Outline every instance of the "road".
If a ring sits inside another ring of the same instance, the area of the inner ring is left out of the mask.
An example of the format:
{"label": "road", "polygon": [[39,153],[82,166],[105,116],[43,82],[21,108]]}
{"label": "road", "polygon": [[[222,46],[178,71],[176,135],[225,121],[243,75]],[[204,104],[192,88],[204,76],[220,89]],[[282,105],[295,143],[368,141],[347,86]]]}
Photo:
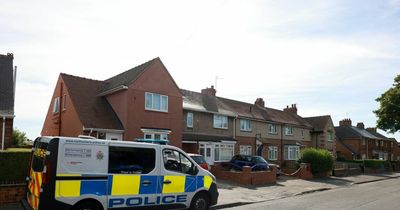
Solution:
{"label": "road", "polygon": [[360,209],[383,210],[395,210],[400,209],[400,178],[390,179],[376,182],[357,185],[353,185],[349,187],[342,187],[327,191],[319,192],[275,200],[232,208],[231,209],[239,210],[241,209],[245,210],[250,209],[260,210],[269,209],[280,210],[278,209],[286,210],[291,209],[295,210],[304,209],[310,210],[317,209],[341,210],[346,209],[356,210]]}

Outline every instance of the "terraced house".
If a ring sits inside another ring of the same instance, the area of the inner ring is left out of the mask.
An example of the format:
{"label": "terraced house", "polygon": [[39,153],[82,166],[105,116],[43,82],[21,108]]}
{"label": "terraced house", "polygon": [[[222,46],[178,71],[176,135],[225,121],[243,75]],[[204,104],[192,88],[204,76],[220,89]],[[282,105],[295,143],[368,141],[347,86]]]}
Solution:
{"label": "terraced house", "polygon": [[[254,103],[247,103],[216,96],[216,91],[213,86],[204,89],[199,92],[179,89],[175,82],[159,58],[157,58],[103,81],[84,78],[61,73],[58,79],[43,127],[42,135],[53,135],[68,136],[89,135],[102,139],[120,140],[151,139],[162,139],[169,140],[171,144],[182,148],[188,152],[202,154],[209,164],[230,160],[234,154],[260,155],[271,162],[281,163],[285,167],[294,167],[294,163],[297,159],[302,148],[313,146],[312,135],[317,132],[327,133],[318,137],[327,136],[332,130],[331,120],[323,121],[320,130],[316,130],[308,121],[297,114],[297,108],[295,104],[279,110],[266,107],[263,98],[257,98]],[[330,145],[331,138],[317,146],[326,146]]]}
{"label": "terraced house", "polygon": [[372,159],[391,160],[395,159],[394,155],[395,147],[397,143],[395,140],[386,137],[376,132],[376,128],[369,128],[365,129],[364,124],[361,122],[354,126],[353,127],[351,119],[345,119],[339,122],[339,126],[335,128],[337,139],[337,156],[345,158],[349,160],[356,159]]}

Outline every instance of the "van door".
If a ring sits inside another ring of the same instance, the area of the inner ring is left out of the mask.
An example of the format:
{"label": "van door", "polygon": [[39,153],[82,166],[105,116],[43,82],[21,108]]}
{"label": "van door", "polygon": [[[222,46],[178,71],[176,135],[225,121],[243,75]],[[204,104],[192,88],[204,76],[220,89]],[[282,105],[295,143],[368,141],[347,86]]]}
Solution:
{"label": "van door", "polygon": [[192,198],[194,194],[197,189],[197,175],[198,170],[194,164],[181,152],[174,149],[166,148],[162,150],[163,158],[162,169],[161,174],[163,174],[162,187],[162,203],[165,205],[170,205],[171,207],[182,208],[189,207]]}
{"label": "van door", "polygon": [[160,204],[160,183],[159,177],[160,173],[159,167],[160,155],[156,147],[149,145],[135,145],[119,144],[115,143],[110,145],[109,150],[109,162],[108,171],[109,175],[108,194],[108,208],[138,207],[145,206],[154,206]]}
{"label": "van door", "polygon": [[39,141],[41,140],[36,140],[33,149],[32,157],[27,186],[28,186],[27,193],[27,200],[32,209],[37,210],[39,206],[40,195],[43,181],[43,175],[46,171],[45,160],[46,160],[47,150],[48,143],[42,142]]}

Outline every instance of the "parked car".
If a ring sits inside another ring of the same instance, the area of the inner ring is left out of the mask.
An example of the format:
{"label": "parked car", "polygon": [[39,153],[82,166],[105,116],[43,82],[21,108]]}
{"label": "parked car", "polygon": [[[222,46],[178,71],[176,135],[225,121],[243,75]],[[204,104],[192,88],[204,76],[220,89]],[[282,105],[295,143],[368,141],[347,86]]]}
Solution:
{"label": "parked car", "polygon": [[189,153],[187,154],[199,165],[203,168],[207,170],[210,170],[211,168],[210,166],[206,161],[202,155]]}
{"label": "parked car", "polygon": [[240,155],[237,155],[233,156],[229,163],[229,166],[228,166],[230,170],[237,170],[241,171],[244,166],[248,166],[251,167],[252,171],[258,171],[269,170],[271,166],[275,166],[277,169],[277,175],[278,177],[281,173],[280,166],[276,164],[271,164],[266,161],[263,157],[259,156]]}

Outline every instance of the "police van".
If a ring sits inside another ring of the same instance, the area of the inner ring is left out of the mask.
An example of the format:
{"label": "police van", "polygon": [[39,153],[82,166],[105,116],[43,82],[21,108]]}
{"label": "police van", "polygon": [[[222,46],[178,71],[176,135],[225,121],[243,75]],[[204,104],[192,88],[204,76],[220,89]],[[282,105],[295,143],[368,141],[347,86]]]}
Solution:
{"label": "police van", "polygon": [[199,210],[208,208],[217,203],[218,195],[216,180],[212,174],[199,166],[179,148],[173,146],[134,142],[120,141],[97,140],[65,137],[39,137],[34,142],[31,162],[27,179],[27,196],[22,202],[25,209],[44,210],[94,210],[117,209],[194,209]]}

